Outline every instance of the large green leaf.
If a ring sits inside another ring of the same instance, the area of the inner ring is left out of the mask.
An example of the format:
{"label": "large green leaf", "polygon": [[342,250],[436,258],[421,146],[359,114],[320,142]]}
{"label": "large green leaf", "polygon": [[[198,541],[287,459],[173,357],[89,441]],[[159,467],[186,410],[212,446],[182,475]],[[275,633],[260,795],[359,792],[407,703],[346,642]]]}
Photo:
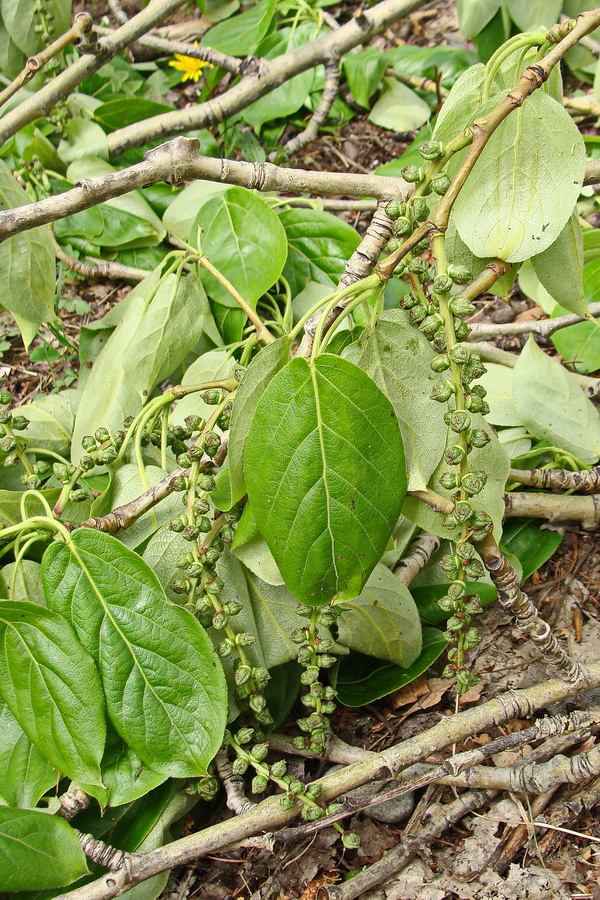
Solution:
{"label": "large green leaf", "polygon": [[480,105],[485,75],[485,67],[480,63],[469,68],[457,79],[443,105],[437,118],[432,138],[443,142],[447,142],[458,136],[473,120],[476,111]]}
{"label": "large green leaf", "polygon": [[545,354],[530,337],[519,357],[514,370],[514,382],[515,402],[522,422],[538,439],[547,440],[570,453],[585,464],[594,464],[600,458],[600,414],[584,393],[573,375],[565,370],[559,362]]}
{"label": "large green leaf", "polygon": [[377,89],[386,67],[390,64],[386,54],[382,53],[379,47],[369,47],[359,52],[347,54],[343,60],[343,67],[349,87],[357,103],[368,109],[370,97]]}
{"label": "large green leaf", "polygon": [[286,232],[289,246],[288,254],[283,273],[290,286],[292,297],[296,297],[306,286],[309,281],[315,282],[329,286],[337,284],[349,257],[357,247],[360,241],[358,234],[351,226],[327,212],[309,209],[293,208],[280,212],[280,218]]}
{"label": "large green leaf", "polygon": [[290,591],[303,602],[316,604],[356,597],[384,551],[398,517],[406,489],[405,463],[401,436],[393,406],[374,383],[360,368],[345,360],[326,353],[310,363],[297,357],[275,376],[261,398],[246,441],[245,458],[246,485],[256,519]]}
{"label": "large green leaf", "polygon": [[102,691],[93,660],[81,645],[71,627],[60,615],[29,602],[2,600],[0,604],[0,693],[19,724],[32,743],[62,772],[75,780],[101,784],[99,763],[103,752],[106,730]]}
{"label": "large green leaf", "polygon": [[[0,303],[14,318],[19,326],[25,346],[29,345],[41,324],[54,319],[55,280],[55,257],[49,231],[43,226],[15,235],[0,245]],[[18,184],[4,161],[0,159],[0,211],[29,204],[30,200],[26,193]]]}
{"label": "large green leaf", "polygon": [[457,0],[457,10],[461,32],[465,38],[471,38],[478,34],[494,17],[501,5],[501,0]]}
{"label": "large green leaf", "polygon": [[[232,283],[249,305],[254,307],[257,301],[276,281],[282,272],[287,252],[286,236],[278,217],[263,199],[244,188],[234,187],[203,205],[192,227],[190,241],[195,244],[197,227],[202,226],[201,243],[202,250],[218,270]],[[211,297],[226,306],[235,307],[236,302],[225,288],[211,275],[203,270],[202,279],[207,291]]]}
{"label": "large green leaf", "polygon": [[75,416],[81,392],[71,389],[57,393],[47,394],[38,394],[32,403],[21,406],[19,412],[29,420],[26,436],[30,447],[41,448],[52,451],[64,457],[68,457]]}
{"label": "large green leaf", "polygon": [[246,56],[254,49],[268,31],[275,9],[275,0],[261,0],[257,4],[239,15],[213,27],[205,36],[205,42],[206,46],[234,56]]}
{"label": "large green leaf", "polygon": [[6,805],[20,808],[35,807],[42,796],[57,782],[58,776],[57,770],[39,750],[29,740],[6,705],[0,704],[0,802]]}
{"label": "large green leaf", "polygon": [[542,285],[555,300],[568,311],[586,318],[589,314],[584,295],[582,274],[583,270],[583,240],[577,212],[575,209],[558,237],[550,247],[542,253],[531,258],[531,263]]}
{"label": "large green leaf", "polygon": [[72,458],[76,463],[81,455],[81,440],[102,425],[112,431],[120,429],[125,418],[138,412],[155,385],[174,372],[200,338],[204,330],[214,328],[205,293],[194,271],[187,275],[172,273],[161,279],[159,270],[146,278],[129,296],[127,310],[96,359],[83,391],[73,433]]}
{"label": "large green leaf", "polygon": [[562,0],[529,0],[525,3],[521,0],[505,0],[510,16],[522,32],[534,30],[542,26],[550,27],[558,21],[562,6]]}
{"label": "large green leaf", "polygon": [[422,646],[421,623],[416,605],[407,587],[384,564],[377,564],[357,599],[344,603],[341,614],[337,620],[339,642],[349,648],[380,659],[384,659],[403,667],[409,667],[420,654]]}
{"label": "large green leaf", "polygon": [[145,763],[157,772],[175,777],[203,775],[221,743],[225,724],[226,692],[222,668],[203,629],[189,612],[168,602],[156,576],[142,559],[111,536],[88,530],[80,530],[73,533],[69,544],[54,544],[46,552],[42,563],[44,584],[49,604],[72,622],[81,640],[98,663],[110,718],[117,732]]}
{"label": "large green leaf", "polygon": [[528,578],[553,556],[563,540],[565,532],[550,530],[534,519],[527,519],[515,518],[506,521],[502,538],[502,548],[517,557],[522,567],[522,579]]}
{"label": "large green leaf", "polygon": [[102,779],[104,787],[92,786],[81,783],[81,787],[98,800],[102,808],[121,806],[127,804],[145,795],[166,780],[167,776],[153,771],[144,764],[139,757],[111,728],[107,737],[107,743],[101,765]]}
{"label": "large green leaf", "polygon": [[571,215],[583,181],[586,155],[584,142],[577,128],[564,108],[542,91],[536,91],[524,104],[505,119],[491,137],[459,195],[453,209],[460,237],[477,257],[497,257],[512,262],[520,262],[542,252],[552,245],[562,231]]}
{"label": "large green leaf", "polygon": [[258,401],[272,378],[288,362],[290,342],[289,337],[284,337],[268,345],[257,355],[244,375],[235,397],[231,422],[228,453],[232,498],[233,504],[242,498],[246,490],[243,469],[243,454],[246,439]]}
{"label": "large green leaf", "polygon": [[41,578],[41,568],[39,563],[29,559],[22,559],[17,563],[11,563],[3,567],[0,571],[0,598],[14,600],[28,600],[42,606],[46,606]]}
{"label": "large green leaf", "polygon": [[424,490],[445,449],[447,429],[443,421],[443,410],[440,404],[430,398],[432,386],[441,379],[433,373],[429,365],[433,352],[427,339],[407,323],[405,314],[398,310],[389,310],[379,317],[374,327],[364,331],[358,340],[345,349],[343,355],[365,371],[392,402],[400,425],[405,449],[409,490]]}
{"label": "large green leaf", "polygon": [[381,127],[400,133],[415,131],[428,121],[432,113],[430,105],[410,88],[394,78],[383,78],[383,91],[368,116],[369,121]]}
{"label": "large green leaf", "polygon": [[0,883],[4,891],[37,891],[41,889],[58,888],[69,884],[88,873],[86,859],[77,834],[65,820],[42,812],[9,808],[0,808]]}

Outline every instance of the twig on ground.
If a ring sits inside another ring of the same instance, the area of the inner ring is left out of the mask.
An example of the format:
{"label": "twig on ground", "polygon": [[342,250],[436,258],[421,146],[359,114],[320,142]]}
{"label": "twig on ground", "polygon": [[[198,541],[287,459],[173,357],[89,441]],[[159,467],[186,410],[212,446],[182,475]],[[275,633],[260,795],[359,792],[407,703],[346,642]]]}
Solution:
{"label": "twig on ground", "polygon": [[65,252],[53,237],[54,250],[56,257],[73,271],[87,277],[102,277],[114,280],[125,280],[139,282],[149,275],[149,271],[131,267],[115,261],[90,258],[89,263],[76,259]]}
{"label": "twig on ground", "polygon": [[255,808],[258,804],[248,799],[245,795],[245,785],[243,777],[233,773],[232,764],[229,759],[225,748],[222,748],[215,758],[215,765],[221,781],[224,787],[227,799],[227,808],[236,815],[245,813]]}

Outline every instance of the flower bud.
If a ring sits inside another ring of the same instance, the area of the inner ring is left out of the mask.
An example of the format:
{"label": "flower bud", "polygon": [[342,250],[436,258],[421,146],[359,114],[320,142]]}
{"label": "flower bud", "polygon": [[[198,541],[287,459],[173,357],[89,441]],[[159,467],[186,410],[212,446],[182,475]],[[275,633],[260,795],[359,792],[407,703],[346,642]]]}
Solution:
{"label": "flower bud", "polygon": [[211,389],[206,391],[201,395],[204,402],[208,405],[217,405],[221,402],[223,395],[222,391],[215,389]]}
{"label": "flower bud", "polygon": [[470,332],[470,327],[464,322],[459,319],[454,318],[454,329],[456,338],[458,341],[462,341],[466,340],[469,336]]}
{"label": "flower bud", "polygon": [[449,586],[448,593],[449,598],[453,601],[459,601],[465,596],[466,592],[466,585],[464,581],[456,580]]}
{"label": "flower bud", "polygon": [[416,244],[413,252],[416,254],[420,254],[429,248],[429,238],[424,238]]}
{"label": "flower bud", "polygon": [[247,770],[249,766],[248,761],[242,758],[236,758],[232,763],[232,773],[235,775],[240,776],[244,775]]}
{"label": "flower bud", "polygon": [[449,304],[449,308],[454,315],[460,318],[463,318],[471,315],[476,312],[476,307],[471,302],[464,298],[458,296],[450,297]]}
{"label": "flower bud", "polygon": [[476,580],[484,575],[484,568],[481,562],[477,559],[473,559],[466,562],[464,566],[464,570],[467,576]]}
{"label": "flower bud", "polygon": [[83,448],[86,452],[90,452],[96,450],[98,445],[96,440],[92,435],[87,435],[82,438],[81,443]]}
{"label": "flower bud", "polygon": [[418,305],[420,302],[416,296],[411,292],[406,294],[400,298],[399,304],[401,308],[405,310],[409,310]]}
{"label": "flower bud", "polygon": [[[213,615],[212,620],[212,627],[217,631],[221,630],[227,626],[228,620],[228,613],[224,610],[219,610]],[[237,671],[236,674],[236,684],[237,683]],[[238,668],[238,672],[240,671]],[[241,683],[245,682],[238,682]]]}
{"label": "flower bud", "polygon": [[481,639],[477,628],[471,627],[464,633],[463,638],[463,647],[466,649],[470,649],[474,647],[479,643]]}
{"label": "flower bud", "polygon": [[447,464],[452,465],[457,465],[461,463],[465,456],[465,451],[460,445],[454,445],[447,449],[444,455],[444,458]]}
{"label": "flower bud", "polygon": [[235,647],[234,643],[228,638],[227,638],[219,644],[217,648],[217,653],[221,658],[225,658],[229,657],[232,653]]}
{"label": "flower bud", "polygon": [[67,466],[61,463],[53,463],[53,473],[57,480],[62,484],[68,483],[70,477]]}
{"label": "flower bud", "polygon": [[422,273],[427,274],[429,273],[429,263],[424,259],[422,257],[416,256],[408,262],[408,267],[410,272],[416,274]]}
{"label": "flower bud", "polygon": [[435,176],[431,181],[431,187],[435,193],[441,196],[445,194],[450,187],[452,182],[449,176],[446,173]]}
{"label": "flower bud", "polygon": [[43,460],[35,462],[33,466],[33,473],[40,476],[44,476],[48,474],[50,468],[49,463]]}
{"label": "flower bud", "polygon": [[201,431],[204,427],[206,423],[204,419],[197,415],[190,415],[185,418],[185,422],[186,426],[190,433],[190,434]]}
{"label": "flower bud", "polygon": [[443,153],[443,148],[441,143],[437,141],[426,141],[418,150],[419,154],[426,160],[435,160],[440,158]]}
{"label": "flower bud", "polygon": [[251,792],[254,794],[258,794],[263,793],[266,789],[268,785],[268,778],[262,775],[257,775],[252,779]]}
{"label": "flower bud", "polygon": [[12,420],[12,426],[13,430],[20,431],[25,430],[29,423],[29,419],[21,415],[15,415]]}
{"label": "flower bud", "polygon": [[86,501],[90,496],[87,490],[82,488],[78,488],[71,491],[69,495],[69,501],[77,503]]}
{"label": "flower bud", "polygon": [[461,500],[456,503],[454,514],[456,518],[459,523],[463,523],[469,521],[472,514],[473,510],[469,502],[465,500]]}
{"label": "flower bud", "polygon": [[427,218],[429,214],[429,206],[427,202],[423,197],[418,196],[412,198],[411,204],[412,212],[414,217],[417,222],[424,222]]}
{"label": "flower bud", "polygon": [[487,481],[487,476],[485,472],[479,470],[475,472],[469,472],[462,477],[461,484],[462,489],[472,496],[480,493]]}
{"label": "flower bud", "polygon": [[443,403],[447,402],[454,393],[453,385],[450,382],[446,381],[442,383],[434,385],[430,393],[430,399]]}
{"label": "flower bud", "polygon": [[204,473],[199,475],[196,484],[198,490],[205,492],[213,492],[216,488],[216,482],[213,476]]}
{"label": "flower bud", "polygon": [[304,806],[301,811],[301,815],[304,820],[308,822],[316,821],[323,817],[324,813],[320,806]]}
{"label": "flower bud", "polygon": [[17,448],[17,441],[15,437],[11,435],[7,435],[0,442],[0,450],[5,453],[10,453]]}
{"label": "flower bud", "polygon": [[345,849],[353,850],[359,848],[361,844],[361,840],[359,836],[356,832],[347,831],[342,834],[342,843]]}
{"label": "flower bud", "polygon": [[200,530],[197,526],[193,525],[187,525],[181,533],[183,539],[188,542],[192,542],[197,540],[200,535]]}
{"label": "flower bud", "polygon": [[459,476],[455,473],[449,472],[444,472],[440,478],[440,482],[443,487],[448,490],[454,490],[458,485],[458,480]]}
{"label": "flower bud", "polygon": [[252,747],[251,754],[256,761],[261,762],[268,756],[269,751],[269,747],[267,743],[257,743]]}
{"label": "flower bud", "polygon": [[320,667],[325,668],[329,668],[334,665],[336,661],[336,657],[327,654],[319,655],[318,661]]}
{"label": "flower bud", "polygon": [[478,596],[473,594],[467,596],[464,601],[463,607],[465,611],[471,615],[476,615],[482,611],[482,607]]}
{"label": "flower bud", "polygon": [[281,779],[286,774],[287,770],[287,765],[284,760],[280,760],[270,766],[270,773],[272,778],[277,779]]}
{"label": "flower bud", "polygon": [[408,317],[410,324],[417,325],[426,318],[427,314],[425,307],[419,304],[410,309]]}
{"label": "flower bud", "polygon": [[401,171],[401,174],[405,181],[409,183],[416,183],[422,180],[422,174],[420,169],[413,165],[404,167]]}
{"label": "flower bud", "polygon": [[386,245],[386,251],[391,254],[397,251],[401,247],[401,242],[396,238],[391,238]]}
{"label": "flower bud", "polygon": [[220,554],[218,550],[214,547],[210,547],[202,551],[202,559],[205,565],[213,567],[218,562],[220,558]]}
{"label": "flower bud", "polygon": [[452,279],[446,274],[439,274],[434,278],[433,285],[434,290],[439,293],[448,293],[451,289],[453,285]]}
{"label": "flower bud", "polygon": [[90,455],[85,455],[80,458],[79,465],[80,469],[85,470],[83,471],[88,471],[92,469],[96,466],[96,462]]}
{"label": "flower bud", "polygon": [[469,438],[469,442],[473,448],[481,448],[487,445],[490,441],[490,437],[488,433],[483,429],[473,429],[470,433]]}
{"label": "flower bud", "polygon": [[434,313],[426,317],[419,326],[419,330],[427,337],[432,338],[442,324],[442,319],[438,314]]}
{"label": "flower bud", "polygon": [[451,264],[448,268],[448,274],[455,283],[460,284],[465,284],[473,279],[473,275],[465,265],[459,265]]}
{"label": "flower bud", "polygon": [[447,341],[444,329],[440,329],[434,336],[433,342],[432,342],[434,350],[439,354],[443,353],[447,348]]}
{"label": "flower bud", "polygon": [[442,524],[447,528],[453,528],[458,526],[458,521],[452,512],[448,515],[444,516],[442,520]]}
{"label": "flower bud", "polygon": [[12,402],[13,398],[11,393],[7,390],[0,390],[0,405],[7,406]]}
{"label": "flower bud", "polygon": [[113,446],[110,446],[105,449],[101,451],[100,456],[101,461],[106,464],[112,463],[117,459],[118,455],[117,449]]}
{"label": "flower bud", "polygon": [[306,670],[301,674],[300,680],[303,685],[311,685],[319,680],[319,668],[316,666],[308,666]]}
{"label": "flower bud", "polygon": [[267,684],[270,680],[270,675],[268,670],[264,667],[252,667],[252,677],[254,681],[258,688],[263,689]]}
{"label": "flower bud", "polygon": [[[282,794],[280,798],[280,803],[282,810],[287,811],[291,810],[295,805],[294,798],[286,794]],[[296,749],[305,749],[304,743],[302,746],[298,745]],[[292,741],[296,740],[298,742],[305,740],[302,738],[297,738]]]}
{"label": "flower bud", "polygon": [[192,461],[188,453],[184,452],[177,456],[177,463],[179,467],[186,468],[191,468]]}
{"label": "flower bud", "polygon": [[413,231],[413,226],[411,220],[405,216],[400,216],[395,222],[393,228],[393,232],[395,236],[404,236],[409,234]]}
{"label": "flower bud", "polygon": [[196,497],[192,504],[192,509],[195,515],[203,515],[209,512],[210,508],[210,504],[205,497],[200,498]]}
{"label": "flower bud", "polygon": [[96,430],[94,437],[96,441],[100,444],[112,440],[109,431],[105,427],[101,427]]}
{"label": "flower bud", "polygon": [[388,216],[393,219],[397,219],[399,216],[403,215],[405,208],[405,204],[397,199],[391,199],[386,205],[385,209]]}
{"label": "flower bud", "polygon": [[449,596],[445,596],[438,600],[438,606],[445,612],[452,612],[455,608],[456,604]]}
{"label": "flower bud", "polygon": [[249,701],[249,705],[252,710],[256,712],[263,712],[266,706],[266,701],[263,694],[260,692],[255,692],[250,696]]}
{"label": "flower bud", "polygon": [[444,414],[444,422],[456,433],[460,433],[469,429],[471,424],[471,417],[467,411],[454,409],[449,411]]}

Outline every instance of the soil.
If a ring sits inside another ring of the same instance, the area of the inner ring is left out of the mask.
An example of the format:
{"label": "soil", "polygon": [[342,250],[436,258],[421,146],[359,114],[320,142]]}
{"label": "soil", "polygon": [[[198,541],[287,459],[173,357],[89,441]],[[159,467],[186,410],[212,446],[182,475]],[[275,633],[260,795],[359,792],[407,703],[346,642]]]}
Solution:
{"label": "soil", "polygon": [[[549,897],[600,900],[600,826],[598,805],[585,809],[577,801],[585,785],[561,787],[550,796],[543,813],[550,823],[554,814],[558,830],[541,828],[534,834],[526,799],[503,794],[444,833],[442,838],[420,849],[420,856],[384,887],[363,896],[374,899],[439,900],[462,898]],[[408,832],[417,832],[433,802],[446,804],[455,798],[451,788],[431,787],[419,792],[404,821],[382,822],[360,813],[347,825],[361,836],[361,847],[345,851],[332,828],[294,845],[272,849],[259,839],[173,872],[163,898],[170,900],[199,897],[203,900],[317,900],[326,884],[341,883],[385,855]],[[600,550],[595,536],[569,527],[557,554],[524,586],[574,657],[589,661],[597,659],[600,642]],[[450,682],[441,678],[442,661],[414,683],[364,709],[340,708],[331,720],[334,733],[349,743],[377,752],[422,731],[455,711],[457,700]],[[547,669],[530,644],[515,633],[509,618],[498,606],[487,607],[477,624],[484,637],[476,652],[475,669],[482,681],[459,701],[462,708],[482,701],[504,690],[534,684],[548,677]],[[20,403],[69,383],[77,374],[76,350],[61,345],[47,328],[33,344],[37,362],[24,353],[6,313],[0,313],[0,338],[11,342],[0,357],[0,376]],[[394,158],[409,144],[409,136],[398,136],[372,126],[362,114],[339,133],[316,139],[293,163],[298,166],[341,171],[369,172],[377,165]],[[422,45],[460,42],[453,2],[439,2],[417,12],[378,39],[382,47],[405,42]],[[75,344],[80,326],[105,314],[130,288],[119,283],[79,279],[64,288],[77,310],[59,312],[64,333]],[[516,293],[509,303],[488,297],[478,301],[477,321],[508,321],[534,307],[530,301]],[[327,767],[323,762],[299,759],[291,761],[298,777],[318,775]],[[488,742],[503,733],[498,728],[456,747],[457,752]],[[204,826],[190,814],[183,823],[184,834]],[[222,797],[211,821],[231,816]],[[360,214],[351,220],[360,231],[366,227],[369,214]],[[524,339],[514,338],[505,349],[519,349]],[[526,728],[530,722],[511,722],[511,730]],[[42,357],[57,349],[56,360]],[[600,706],[600,695],[588,701]],[[327,10],[337,16],[336,6]]]}

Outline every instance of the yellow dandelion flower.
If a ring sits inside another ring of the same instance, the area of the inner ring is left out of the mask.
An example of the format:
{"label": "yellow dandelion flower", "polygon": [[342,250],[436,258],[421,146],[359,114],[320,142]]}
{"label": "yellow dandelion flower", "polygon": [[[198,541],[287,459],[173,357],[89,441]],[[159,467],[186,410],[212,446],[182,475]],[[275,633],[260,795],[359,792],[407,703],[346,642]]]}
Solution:
{"label": "yellow dandelion flower", "polygon": [[[212,64],[201,59],[179,54],[174,54],[175,59],[169,62],[169,65],[183,73],[181,80],[183,82],[191,80],[197,83],[202,73],[202,70],[206,67],[212,67]],[[197,46],[197,42],[193,43]]]}

